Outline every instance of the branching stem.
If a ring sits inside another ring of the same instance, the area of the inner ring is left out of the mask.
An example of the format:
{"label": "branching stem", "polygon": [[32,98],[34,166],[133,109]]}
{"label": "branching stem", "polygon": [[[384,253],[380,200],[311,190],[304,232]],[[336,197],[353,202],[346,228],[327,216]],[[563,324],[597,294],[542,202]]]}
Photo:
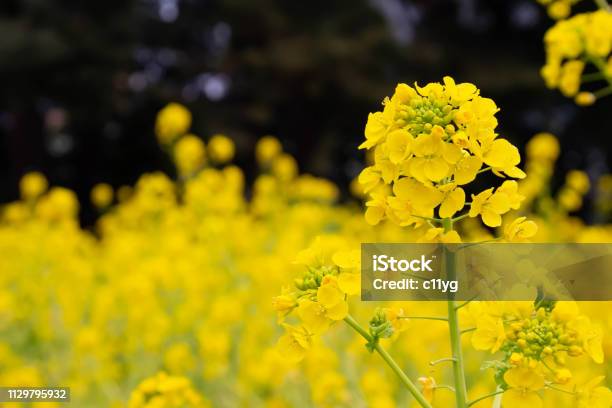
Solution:
{"label": "branching stem", "polygon": [[[384,348],[380,344],[376,343],[374,347],[375,350],[399,378],[412,395],[423,408],[432,408],[429,402],[425,398],[412,381],[403,371],[400,367]],[[362,327],[355,320],[352,316],[349,315],[343,320],[369,342],[373,341],[371,335]]]}

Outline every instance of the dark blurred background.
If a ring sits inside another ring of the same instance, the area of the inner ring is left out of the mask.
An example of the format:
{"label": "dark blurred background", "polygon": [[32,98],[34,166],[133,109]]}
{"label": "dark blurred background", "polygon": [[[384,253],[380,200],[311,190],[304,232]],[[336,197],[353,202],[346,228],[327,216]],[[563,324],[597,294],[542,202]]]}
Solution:
{"label": "dark blurred background", "polygon": [[[1,0],[0,9],[0,202],[18,198],[17,181],[27,170],[42,170],[53,184],[73,188],[82,200],[82,223],[91,225],[96,213],[87,205],[90,188],[99,181],[117,186],[133,183],[143,172],[161,169],[172,175],[172,166],[157,144],[153,131],[155,113],[169,101],[183,102],[194,114],[193,132],[206,139],[215,133],[225,133],[237,142],[237,161],[251,180],[255,175],[253,147],[257,139],[266,134],[276,135],[298,160],[302,170],[332,179],[345,187],[363,166],[363,155],[355,150],[362,137],[367,113],[379,109],[382,97],[392,94],[396,82],[437,81],[449,73],[458,81],[475,82],[484,96],[492,97],[501,107],[499,133],[521,146],[536,132],[549,131],[560,137],[564,151],[558,166],[560,175],[570,168],[586,169],[593,178],[607,171],[612,124],[608,99],[588,108],[579,108],[555,91],[547,90],[538,73],[544,60],[543,33],[554,23],[534,0],[495,1],[491,0],[420,1],[398,0],[273,1],[219,0]],[[574,11],[595,9],[591,2],[583,2]]]}

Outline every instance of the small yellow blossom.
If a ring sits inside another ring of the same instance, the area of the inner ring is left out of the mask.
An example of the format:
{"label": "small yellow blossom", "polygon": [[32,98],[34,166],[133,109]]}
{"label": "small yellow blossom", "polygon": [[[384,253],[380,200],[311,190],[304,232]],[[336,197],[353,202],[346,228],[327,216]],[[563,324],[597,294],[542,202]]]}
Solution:
{"label": "small yellow blossom", "polygon": [[300,361],[305,357],[306,353],[312,346],[312,334],[307,331],[305,327],[296,327],[288,325],[285,325],[285,334],[279,338],[277,345],[277,349],[280,355],[292,363],[296,363]]}
{"label": "small yellow blossom", "polygon": [[576,403],[577,408],[609,408],[612,404],[612,391],[606,386],[599,385],[604,380],[605,376],[600,376],[594,378],[576,390]]}
{"label": "small yellow blossom", "polygon": [[255,150],[256,159],[260,165],[267,165],[282,152],[282,148],[281,144],[278,139],[272,136],[264,136],[257,142]]}
{"label": "small yellow blossom", "polygon": [[174,102],[168,104],[158,113],[155,125],[155,129],[158,140],[162,145],[169,145],[179,137],[186,133],[191,125],[192,116],[189,110],[182,105]]}
{"label": "small yellow blossom", "polygon": [[235,150],[235,146],[233,141],[228,137],[221,134],[217,134],[212,136],[208,143],[209,156],[212,161],[217,164],[223,164],[228,162],[232,160],[234,156]]}
{"label": "small yellow blossom", "polygon": [[107,207],[112,203],[113,197],[113,187],[106,183],[99,183],[94,186],[91,191],[90,196],[91,202],[99,209],[103,209]]}
{"label": "small yellow blossom", "polygon": [[202,168],[205,162],[205,146],[203,141],[198,137],[192,134],[188,134],[179,139],[174,146],[174,158],[178,171],[181,176],[187,176],[191,175],[198,170]]}
{"label": "small yellow blossom", "polygon": [[544,379],[538,374],[532,370],[526,367],[510,368],[504,375],[504,379],[510,388],[503,395],[502,403],[504,407],[511,408],[521,408],[528,407],[539,408],[543,406],[542,400],[536,392],[544,388]]}
{"label": "small yellow blossom", "polygon": [[531,220],[527,220],[526,217],[518,217],[513,221],[505,226],[504,231],[504,238],[509,242],[525,242],[536,234],[538,229],[537,224]]}
{"label": "small yellow blossom", "polygon": [[478,318],[476,330],[471,338],[472,345],[479,350],[489,350],[493,353],[497,352],[505,341],[506,337],[505,331],[502,319],[488,315],[484,315]]}
{"label": "small yellow blossom", "polygon": [[586,92],[582,91],[584,92],[579,92],[575,97],[575,103],[580,106],[588,106],[593,105],[596,101],[596,97],[593,93],[589,92]]}
{"label": "small yellow blossom", "polygon": [[46,191],[48,187],[48,183],[47,180],[43,174],[39,172],[29,172],[24,175],[21,179],[19,183],[19,187],[21,196],[25,201],[29,200],[36,199]]}

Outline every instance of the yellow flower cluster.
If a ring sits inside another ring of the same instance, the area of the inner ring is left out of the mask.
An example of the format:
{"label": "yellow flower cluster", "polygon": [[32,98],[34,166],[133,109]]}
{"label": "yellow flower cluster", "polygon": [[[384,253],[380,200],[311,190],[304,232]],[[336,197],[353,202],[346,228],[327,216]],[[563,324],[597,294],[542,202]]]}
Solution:
{"label": "yellow flower cluster", "polygon": [[[499,177],[525,178],[525,173],[517,167],[520,162],[520,155],[517,148],[496,133],[498,108],[493,100],[481,96],[475,85],[468,83],[456,84],[452,78],[446,76],[443,83],[430,83],[423,87],[399,84],[393,96],[383,101],[384,110],[369,115],[365,130],[366,141],[359,148],[374,149],[374,164],[364,169],[358,179],[369,197],[365,216],[368,223],[375,225],[385,218],[401,226],[419,226],[436,215],[441,219],[450,219],[466,206],[465,186],[473,181],[479,173],[490,170]],[[499,188],[490,188],[472,196],[468,217],[479,217],[488,227],[499,227],[502,222],[501,216],[513,209],[518,209],[524,197],[518,193],[517,181],[506,180]],[[434,228],[425,235],[425,240],[437,240],[443,242],[460,242],[457,232]]]}
{"label": "yellow flower cluster", "polygon": [[[474,302],[467,306],[471,317],[476,323],[476,328],[471,337],[471,343],[477,350],[488,350],[494,353],[499,350],[504,353],[503,359],[490,366],[496,370],[496,378],[504,381],[499,385],[506,388],[503,399],[504,407],[513,408],[528,406],[543,406],[539,392],[558,385],[566,386],[566,393],[574,394],[576,401],[585,397],[576,390],[578,386],[572,379],[571,365],[568,361],[568,357],[578,357],[585,354],[591,357],[593,361],[599,364],[605,362],[602,347],[602,327],[593,324],[589,318],[580,314],[576,302],[559,302],[555,304],[534,306],[532,302]],[[585,406],[602,407],[612,405],[612,392],[606,387],[602,387],[595,395],[588,398],[590,405]]]}
{"label": "yellow flower cluster", "polygon": [[349,250],[344,242],[337,238],[338,237],[318,237],[314,243],[307,249],[298,254],[296,263],[304,265],[307,270],[304,275],[296,279],[294,290],[286,289],[282,295],[274,298],[274,307],[279,313],[280,320],[284,321],[285,317],[295,310],[301,324],[297,327],[284,324],[287,332],[279,339],[278,348],[283,357],[292,362],[297,362],[303,359],[307,351],[311,347],[313,335],[325,332],[333,323],[345,318],[348,313],[347,297],[359,293],[360,287],[359,278],[360,254],[359,250]]}
{"label": "yellow flower cluster", "polygon": [[[606,81],[608,86],[612,86],[612,58],[610,54],[612,47],[612,13],[603,9],[594,12],[579,14],[566,20],[559,21],[546,32],[544,39],[546,50],[546,63],[541,70],[541,74],[549,88],[553,89],[558,88],[566,97],[575,97],[576,104],[583,105],[589,105],[595,102],[598,93],[579,92],[583,78],[583,73],[587,64],[592,64],[599,72],[589,73],[589,79]],[[602,96],[608,92],[601,92]]]}
{"label": "yellow flower cluster", "polygon": [[597,183],[592,183],[587,174],[580,170],[571,170],[565,176],[565,183],[556,191],[551,190],[550,186],[556,160],[560,151],[559,143],[553,134],[547,133],[538,133],[526,145],[526,167],[527,177],[519,182],[519,193],[526,197],[517,213],[524,216],[529,215],[537,223],[538,229],[531,239],[536,242],[610,242],[612,238],[612,229],[609,224],[588,226],[580,219],[569,214],[581,208],[583,203],[583,198],[591,189],[591,183],[597,187],[595,191],[597,215],[598,219],[607,219],[610,213],[609,200],[606,200],[612,190],[612,184],[608,184],[609,175],[602,176]]}
{"label": "yellow flower cluster", "polygon": [[[192,172],[175,180],[159,172],[142,175],[134,186],[97,187],[91,197],[104,210],[93,231],[79,227],[77,198],[71,190],[49,185],[41,173],[29,173],[20,182],[21,200],[2,206],[0,216],[0,384],[8,386],[69,385],[74,406],[95,407],[216,406],[325,407],[366,406],[381,408],[415,404],[405,385],[411,378],[426,402],[435,407],[454,407],[455,395],[451,389],[449,329],[442,318],[448,307],[440,302],[359,302],[359,242],[414,242],[420,239],[436,240],[453,232],[424,223],[414,230],[389,221],[370,226],[355,203],[338,204],[338,187],[327,180],[299,173],[296,163],[276,139],[268,136],[258,142],[254,153],[262,170],[249,188],[239,167],[220,163],[234,152],[223,139],[213,138],[206,144],[206,161]],[[549,179],[531,169],[544,165],[551,174],[560,147],[552,135],[537,136],[527,148],[529,176],[518,183],[518,193],[508,180],[478,199],[478,218],[466,216],[459,232],[471,241],[484,235],[477,219],[494,217],[502,193],[510,209],[503,215],[503,234],[513,240],[610,242],[610,225],[585,226],[560,206],[558,194],[548,193]],[[594,367],[584,358],[569,358],[566,367],[555,361],[550,367],[569,370],[572,378],[564,385],[559,380],[569,376],[559,369],[553,385],[553,373],[544,374],[545,387],[537,391],[545,407],[602,407],[608,392],[612,343],[605,335],[602,343],[604,364]],[[582,314],[562,325],[574,345],[598,358],[597,340],[585,343],[583,334],[600,325],[606,334],[612,329],[608,303],[582,303]],[[474,401],[500,384],[480,369],[484,358],[477,351],[466,349],[464,360],[470,400]],[[162,129],[174,129],[175,138],[162,146],[180,167],[176,148],[189,133],[183,109],[174,107],[175,119],[166,111],[157,118]],[[515,332],[510,322],[501,322],[506,338],[498,348],[509,347],[510,337],[542,332],[560,311],[559,304],[540,320],[535,309],[529,312],[538,323]],[[530,397],[538,379],[526,384],[509,370],[523,366],[506,366],[504,401],[511,390]],[[478,319],[461,316],[462,344],[468,346]],[[392,356],[407,377],[403,378],[382,364],[382,356]],[[338,326],[359,321],[370,323],[359,336]],[[584,190],[584,178],[569,176],[565,187]],[[442,181],[418,181],[425,188],[443,192]],[[472,403],[471,408],[491,407],[490,399]],[[519,193],[526,197],[517,211],[513,201]],[[537,219],[538,233],[530,238],[535,226],[522,217]],[[461,147],[464,156],[477,157],[468,147]],[[567,393],[556,392],[549,386],[562,387]],[[394,188],[380,181],[377,188]],[[541,343],[529,340],[529,349]],[[588,315],[591,326],[582,325]],[[536,361],[532,355],[522,359]]]}
{"label": "yellow flower cluster", "polygon": [[189,380],[184,377],[170,376],[163,372],[161,372],[156,375],[141,382],[132,394],[128,404],[128,408],[205,408],[209,406],[198,392],[194,390]]}
{"label": "yellow flower cluster", "polygon": [[173,157],[179,176],[183,178],[191,177],[206,165],[207,156],[214,165],[222,165],[231,161],[235,153],[235,147],[233,141],[227,136],[220,134],[216,134],[211,137],[207,149],[204,141],[194,134],[187,134],[191,125],[191,113],[182,105],[175,103],[170,103],[159,112],[156,121],[156,134],[161,145],[170,151]]}

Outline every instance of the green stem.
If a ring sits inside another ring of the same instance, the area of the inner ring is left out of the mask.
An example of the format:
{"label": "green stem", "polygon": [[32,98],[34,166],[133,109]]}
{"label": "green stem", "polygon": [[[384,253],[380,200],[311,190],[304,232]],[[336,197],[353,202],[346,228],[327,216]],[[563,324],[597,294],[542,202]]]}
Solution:
{"label": "green stem", "polygon": [[427,217],[416,215],[412,214],[414,215],[410,215],[413,217],[429,221],[430,222],[435,222],[439,223],[442,222],[442,219],[437,218],[433,217]]}
{"label": "green stem", "polygon": [[459,221],[468,217],[469,215],[469,213],[465,213],[452,219],[451,222],[453,223]]}
{"label": "green stem", "polygon": [[455,360],[455,359],[451,357],[449,358],[443,358],[429,362],[430,366],[433,366],[443,362],[454,362]]}
{"label": "green stem", "polygon": [[575,395],[576,393],[556,387],[550,384],[547,384],[546,387],[553,390],[571,395]]}
{"label": "green stem", "polygon": [[[448,323],[450,336],[452,355],[455,360],[453,362],[453,373],[455,382],[456,398],[456,404],[457,408],[467,408],[467,390],[463,358],[461,344],[461,333],[459,323],[457,308],[453,293],[449,293],[447,305],[448,313]],[[446,250],[445,255],[447,280],[451,281],[456,279],[455,262],[455,254]],[[451,231],[453,227],[451,218],[445,218],[443,221],[445,232]]]}
{"label": "green stem", "polygon": [[593,72],[595,73],[584,74],[582,75],[581,80],[582,83],[597,81],[604,79],[605,79],[603,73],[599,72]]}
{"label": "green stem", "polygon": [[608,75],[607,63],[601,57],[589,55],[586,55],[586,59],[594,65],[595,65],[600,72],[604,77],[610,86],[612,87],[612,75]]}
{"label": "green stem", "polygon": [[462,303],[456,306],[456,310],[458,310],[466,306],[471,302],[472,302],[472,299],[465,301]]}
{"label": "green stem", "polygon": [[612,85],[594,92],[593,93],[597,99],[599,99],[605,96],[612,94]]}
{"label": "green stem", "polygon": [[469,407],[479,402],[488,398],[490,398],[503,393],[506,391],[504,390],[497,390],[497,391],[484,395],[474,400],[469,402],[467,406]]}
{"label": "green stem", "polygon": [[[415,385],[395,361],[379,343],[376,343],[374,348],[381,357],[395,373],[420,405],[424,408],[432,408],[429,402],[425,398]],[[352,316],[348,315],[343,320],[369,342],[371,342],[372,338],[370,334],[356,322]]]}
{"label": "green stem", "polygon": [[595,2],[599,8],[605,10],[609,12],[611,12],[612,10],[607,0],[595,0]]}
{"label": "green stem", "polygon": [[397,318],[403,319],[407,319],[424,320],[429,320],[444,321],[448,321],[448,319],[443,317],[439,317],[419,316],[401,316]]}

